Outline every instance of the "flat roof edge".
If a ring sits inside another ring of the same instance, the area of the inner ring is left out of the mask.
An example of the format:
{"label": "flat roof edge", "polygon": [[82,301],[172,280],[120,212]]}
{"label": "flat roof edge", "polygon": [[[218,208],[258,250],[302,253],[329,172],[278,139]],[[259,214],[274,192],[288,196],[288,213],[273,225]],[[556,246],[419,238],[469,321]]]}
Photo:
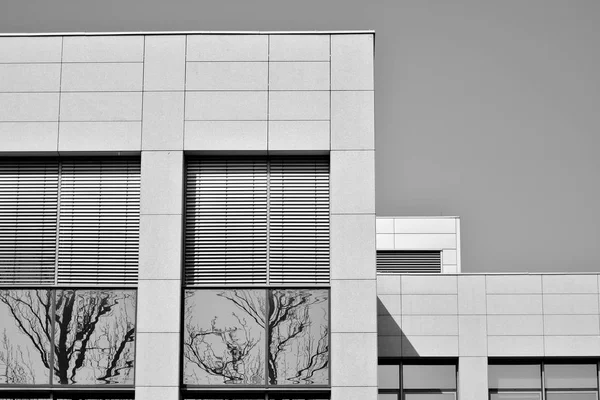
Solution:
{"label": "flat roof edge", "polygon": [[330,31],[319,31],[314,31],[149,31],[127,32],[60,32],[38,33],[0,33],[0,37],[27,37],[32,36],[36,37],[43,36],[120,36],[143,35],[191,35],[195,34],[202,35],[268,35],[272,34],[289,35],[314,34],[375,34],[375,30],[352,30]]}

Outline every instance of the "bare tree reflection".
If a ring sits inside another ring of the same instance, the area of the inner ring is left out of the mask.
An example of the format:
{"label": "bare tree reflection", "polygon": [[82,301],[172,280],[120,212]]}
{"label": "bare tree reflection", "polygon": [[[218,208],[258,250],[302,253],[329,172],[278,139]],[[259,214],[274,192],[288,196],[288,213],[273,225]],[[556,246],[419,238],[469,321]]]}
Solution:
{"label": "bare tree reflection", "polygon": [[26,350],[27,355],[25,355],[21,346],[12,344],[6,332],[4,328],[0,342],[0,364],[3,365],[4,370],[0,382],[15,384],[36,384],[36,377],[32,367],[31,354]]}
{"label": "bare tree reflection", "polygon": [[[232,311],[214,310],[218,315],[209,321],[198,321],[195,315],[197,307],[211,307],[212,304],[198,304],[193,301],[195,294],[209,291],[186,291],[185,306],[186,323],[184,345],[184,358],[210,376],[222,378],[222,383],[264,384],[264,363],[253,348],[265,345],[260,342],[262,337],[252,333],[251,325],[260,328],[266,335],[266,358],[269,384],[328,384],[329,348],[328,301],[326,290],[271,290],[265,299],[266,291],[236,290],[219,290],[217,296],[228,301]],[[186,367],[186,383],[209,383]],[[228,311],[234,318],[229,325],[221,322]]]}
{"label": "bare tree reflection", "polygon": [[327,316],[328,308],[327,292],[323,290],[317,290],[296,289],[294,290],[272,290],[269,299],[269,313],[268,358],[269,384],[328,384],[327,376],[329,361],[329,329]]}
{"label": "bare tree reflection", "polygon": [[79,383],[134,383],[130,375],[133,365],[134,315],[128,315],[127,302],[132,303],[134,292],[101,290],[58,290],[56,298],[56,328],[54,352],[54,373],[60,384]]}
{"label": "bare tree reflection", "polygon": [[[52,306],[52,294],[50,290],[1,290],[0,295],[0,304],[4,304],[8,313],[3,313],[5,316],[2,345],[0,352],[6,370],[5,383],[12,384],[25,384],[48,383],[47,380],[40,382],[38,378],[47,378],[50,367],[50,349],[52,330],[51,310]],[[16,326],[17,330],[12,329],[8,330],[11,319]],[[26,337],[25,341],[19,339],[17,331]],[[36,371],[42,369],[46,372],[42,375]],[[26,374],[17,373],[17,371],[26,371]],[[17,341],[20,345],[14,345]],[[31,354],[30,349],[35,353]]]}
{"label": "bare tree reflection", "polygon": [[[40,359],[44,368],[55,376],[54,383],[65,384],[100,384],[133,383],[133,344],[135,331],[134,320],[135,291],[96,290],[0,290],[0,302],[6,306],[19,333],[28,338]],[[11,337],[17,332],[5,333],[0,349],[0,360],[7,365],[6,372],[14,375],[13,371],[31,371],[22,375],[21,381],[7,380],[7,383],[48,383],[35,381],[34,366],[31,354],[11,344]],[[54,364],[50,365],[50,351],[54,352]],[[52,322],[52,309],[55,309],[53,327]],[[55,306],[51,303],[56,292]]]}
{"label": "bare tree reflection", "polygon": [[[195,368],[187,368],[185,380],[189,383],[259,384],[264,383],[264,339],[260,330],[264,324],[265,307],[264,290],[229,290],[225,291],[185,291],[185,316],[186,320],[184,344],[184,358],[193,366],[198,367],[200,371],[195,371]],[[197,311],[196,307],[208,307],[215,307],[218,315],[211,318],[210,322],[194,317]],[[248,310],[263,310],[262,316],[255,312],[250,315],[240,304],[245,305]],[[232,301],[235,306],[232,308],[222,304],[224,299]],[[205,304],[198,304],[193,300],[196,293]]]}

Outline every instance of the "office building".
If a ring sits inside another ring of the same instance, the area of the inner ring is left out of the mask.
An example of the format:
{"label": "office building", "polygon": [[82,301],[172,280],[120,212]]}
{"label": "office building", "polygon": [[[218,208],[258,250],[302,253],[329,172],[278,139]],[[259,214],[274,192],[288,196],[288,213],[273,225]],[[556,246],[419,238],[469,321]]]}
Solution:
{"label": "office building", "polygon": [[375,218],[373,32],[224,33],[113,34],[10,36],[0,38],[0,398],[81,399],[394,399],[597,399],[600,336],[598,276],[549,274],[495,275],[461,274],[460,218],[450,217]]}

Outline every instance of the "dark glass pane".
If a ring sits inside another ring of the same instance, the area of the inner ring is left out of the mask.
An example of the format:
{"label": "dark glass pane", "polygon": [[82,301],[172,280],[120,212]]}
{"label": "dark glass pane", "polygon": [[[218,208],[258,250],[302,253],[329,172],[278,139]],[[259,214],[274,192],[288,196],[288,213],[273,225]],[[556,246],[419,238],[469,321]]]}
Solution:
{"label": "dark glass pane", "polygon": [[184,398],[188,400],[255,400],[259,399],[264,400],[266,395],[259,393],[254,394],[241,394],[237,395],[227,394],[215,394],[209,395],[211,394],[201,395],[187,394]]}
{"label": "dark glass pane", "polygon": [[456,367],[453,365],[403,365],[403,387],[406,389],[456,389]]}
{"label": "dark glass pane", "polygon": [[513,392],[511,393],[492,393],[490,396],[490,400],[541,400],[541,393],[537,392]]}
{"label": "dark glass pane", "polygon": [[55,400],[134,400],[134,396],[126,397],[121,397],[113,395],[109,395],[95,396],[87,394],[85,395],[80,396],[82,397],[76,396],[66,396],[54,397]]}
{"label": "dark glass pane", "polygon": [[40,384],[47,385],[49,381],[51,336],[52,332],[51,314],[52,300],[51,290],[0,290],[0,384]]}
{"label": "dark glass pane", "polygon": [[238,290],[185,290],[185,320],[183,344],[184,348],[184,383],[190,385],[225,384],[265,384],[265,345],[266,290]]}
{"label": "dark glass pane", "polygon": [[597,373],[596,364],[545,364],[545,370],[546,388],[551,389],[555,388],[560,389],[567,389],[584,388],[593,389],[597,388]]}
{"label": "dark glass pane", "polygon": [[456,393],[406,393],[404,399],[407,400],[456,400]]}
{"label": "dark glass pane", "polygon": [[596,392],[568,392],[554,393],[548,392],[545,400],[597,400],[598,398]]}
{"label": "dark glass pane", "polygon": [[496,389],[541,389],[541,367],[539,364],[527,365],[488,365],[488,376],[489,388]]}
{"label": "dark glass pane", "polygon": [[0,395],[0,400],[46,400],[50,399],[50,396],[42,397],[42,396],[38,394],[36,395],[32,395],[30,396],[26,395],[12,396]]}
{"label": "dark glass pane", "polygon": [[387,393],[383,394],[381,393],[379,394],[378,395],[378,400],[398,400],[399,396],[399,395],[394,393],[390,394],[391,393]]}
{"label": "dark glass pane", "polygon": [[107,393],[103,392],[97,393],[91,393],[87,392],[76,394],[71,393],[67,394],[59,393],[54,395],[53,399],[56,400],[134,400],[134,393]]}
{"label": "dark glass pane", "polygon": [[378,365],[378,385],[379,389],[400,389],[400,369],[399,365]]}
{"label": "dark glass pane", "polygon": [[135,314],[136,294],[134,290],[56,290],[56,313],[54,347],[54,384],[133,384],[134,371],[135,325]]}
{"label": "dark glass pane", "polygon": [[269,301],[268,360],[269,384],[275,385],[296,384],[328,384],[329,366],[329,303],[328,290],[288,289],[271,290]]}

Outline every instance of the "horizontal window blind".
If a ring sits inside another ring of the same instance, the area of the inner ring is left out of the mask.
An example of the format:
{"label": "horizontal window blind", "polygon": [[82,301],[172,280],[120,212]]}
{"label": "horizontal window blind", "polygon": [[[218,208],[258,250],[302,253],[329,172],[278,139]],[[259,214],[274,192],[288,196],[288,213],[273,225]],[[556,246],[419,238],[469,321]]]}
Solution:
{"label": "horizontal window blind", "polygon": [[137,283],[138,257],[140,172],[139,161],[126,159],[116,160],[68,160],[60,161],[49,159],[36,161],[20,160],[7,160],[0,163],[0,284],[23,285],[82,284],[111,284],[128,285]]}
{"label": "horizontal window blind", "polygon": [[384,251],[379,250],[377,253],[377,272],[382,273],[441,273],[441,251],[398,251],[394,250]]}
{"label": "horizontal window blind", "polygon": [[58,191],[58,162],[12,161],[7,160],[0,163],[0,284],[53,284],[55,279],[56,238],[57,231],[56,223]]}
{"label": "horizontal window blind", "polygon": [[187,285],[266,284],[267,214],[267,163],[265,159],[256,159],[244,158],[227,160],[213,159],[191,160],[187,162],[186,185],[185,279]]}
{"label": "horizontal window blind", "polygon": [[137,283],[138,267],[140,195],[140,163],[136,160],[113,161],[66,161],[61,163],[58,274],[58,284],[76,283],[81,284],[133,284]]}
{"label": "horizontal window blind", "polygon": [[269,282],[276,284],[310,284],[329,283],[329,164],[326,158],[307,159],[303,158],[283,158],[270,160],[269,229]]}
{"label": "horizontal window blind", "polygon": [[284,157],[276,158],[205,158],[188,160],[186,170],[186,223],[185,246],[185,278],[187,286],[217,285],[278,284],[325,284],[329,282],[329,163],[327,158]]}

